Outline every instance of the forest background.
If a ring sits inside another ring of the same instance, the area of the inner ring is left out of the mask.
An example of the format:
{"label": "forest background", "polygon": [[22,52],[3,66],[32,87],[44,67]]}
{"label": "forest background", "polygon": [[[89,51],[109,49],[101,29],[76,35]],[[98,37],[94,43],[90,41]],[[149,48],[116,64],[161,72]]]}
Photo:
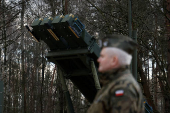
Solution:
{"label": "forest background", "polygon": [[[24,26],[25,25],[31,26],[32,22],[37,18],[52,17],[59,15],[72,14],[77,15],[82,23],[86,26],[86,30],[98,40],[101,40],[99,35],[101,32],[108,33],[115,33],[128,35],[128,0],[0,0],[0,90],[4,92],[0,92],[0,98],[4,100],[2,105],[0,107],[3,108],[3,113],[68,113],[65,99],[62,88],[60,79],[57,73],[57,67],[52,63],[48,62],[45,56],[48,52],[49,49],[44,42],[37,43],[26,30]],[[170,0],[132,0],[132,30],[137,30],[137,41],[140,46],[138,49],[138,77],[137,81],[141,84],[144,96],[147,101],[152,107],[155,113],[169,113],[170,109],[170,41]],[[73,84],[70,80],[66,80],[73,104],[76,113],[85,113],[90,104]]]}

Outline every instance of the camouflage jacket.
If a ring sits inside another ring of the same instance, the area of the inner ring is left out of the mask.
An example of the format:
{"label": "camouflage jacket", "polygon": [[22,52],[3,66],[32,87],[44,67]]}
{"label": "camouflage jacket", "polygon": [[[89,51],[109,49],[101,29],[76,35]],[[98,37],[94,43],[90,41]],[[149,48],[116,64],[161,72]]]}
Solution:
{"label": "camouflage jacket", "polygon": [[139,85],[133,77],[129,69],[125,68],[119,68],[121,69],[113,70],[104,74],[99,78],[101,78],[101,82],[103,85],[102,89],[98,91],[98,92],[93,102],[87,112],[88,113],[144,113],[144,107],[143,100],[143,96]]}

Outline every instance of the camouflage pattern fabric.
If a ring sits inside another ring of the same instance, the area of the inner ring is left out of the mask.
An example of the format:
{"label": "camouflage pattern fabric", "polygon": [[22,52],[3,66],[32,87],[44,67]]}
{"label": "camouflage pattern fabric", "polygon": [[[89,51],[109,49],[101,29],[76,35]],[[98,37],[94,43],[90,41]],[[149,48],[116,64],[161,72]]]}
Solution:
{"label": "camouflage pattern fabric", "polygon": [[101,78],[101,82],[103,85],[102,89],[98,92],[93,102],[87,112],[88,113],[144,113],[144,109],[143,96],[140,87],[136,81],[133,77],[130,71],[126,66],[123,67],[118,69],[115,69],[102,75],[100,78]]}

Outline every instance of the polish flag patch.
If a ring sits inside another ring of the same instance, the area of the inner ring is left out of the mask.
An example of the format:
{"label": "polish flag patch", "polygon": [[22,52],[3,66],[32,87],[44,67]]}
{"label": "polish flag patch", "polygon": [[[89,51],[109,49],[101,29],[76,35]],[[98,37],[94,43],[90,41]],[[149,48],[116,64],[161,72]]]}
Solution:
{"label": "polish flag patch", "polygon": [[115,91],[115,96],[123,96],[124,92],[124,90],[119,90]]}

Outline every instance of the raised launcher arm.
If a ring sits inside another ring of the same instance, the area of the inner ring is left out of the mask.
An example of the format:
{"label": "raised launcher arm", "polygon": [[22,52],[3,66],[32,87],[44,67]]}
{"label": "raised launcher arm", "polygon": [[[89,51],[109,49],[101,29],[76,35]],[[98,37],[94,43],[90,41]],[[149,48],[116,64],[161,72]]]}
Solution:
{"label": "raised launcher arm", "polygon": [[54,17],[54,18],[35,19],[31,26],[34,29],[30,30],[28,26],[27,27],[28,30],[37,42],[41,40],[43,41],[49,46],[50,50],[46,56],[49,61],[54,63],[62,69],[65,73],[65,77],[71,80],[74,84],[89,101],[90,102],[92,102],[97,92],[97,87],[96,89],[92,70],[91,61],[93,61],[95,65],[96,70],[98,66],[97,59],[99,57],[100,53],[101,50],[96,42],[96,39],[91,36],[85,29],[85,27],[80,21],[77,16],[75,16],[71,14],[63,16],[64,15]]}

